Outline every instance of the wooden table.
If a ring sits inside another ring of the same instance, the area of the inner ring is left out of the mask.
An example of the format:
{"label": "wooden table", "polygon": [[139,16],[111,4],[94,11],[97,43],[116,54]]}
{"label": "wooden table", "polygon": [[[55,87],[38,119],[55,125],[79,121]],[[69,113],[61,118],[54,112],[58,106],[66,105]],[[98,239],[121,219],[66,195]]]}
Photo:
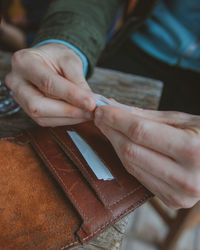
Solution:
{"label": "wooden table", "polygon": [[[111,70],[96,68],[92,77],[89,81],[90,86],[94,92],[102,94],[108,97],[111,97],[123,103],[128,105],[132,105],[143,108],[153,109],[157,108],[159,99],[161,92],[162,87],[162,83],[160,82],[145,78],[136,76],[130,74],[126,74]],[[90,242],[90,243],[82,247],[74,248],[75,249],[80,249],[93,250],[97,249],[112,250],[116,250],[120,248],[121,242],[123,238],[128,220],[128,216],[127,216]],[[0,118],[0,137],[5,137],[14,135],[20,132],[21,130],[32,127],[37,125],[21,110],[18,113],[10,117]],[[3,79],[5,75],[10,69],[10,62],[11,54],[2,52],[0,52],[0,79]]]}

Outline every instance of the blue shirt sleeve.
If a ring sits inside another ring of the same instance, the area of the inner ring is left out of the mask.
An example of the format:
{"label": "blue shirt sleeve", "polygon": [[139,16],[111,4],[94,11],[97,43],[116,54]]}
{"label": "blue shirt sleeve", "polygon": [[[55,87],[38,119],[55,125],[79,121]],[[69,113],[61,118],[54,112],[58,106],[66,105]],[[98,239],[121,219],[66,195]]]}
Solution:
{"label": "blue shirt sleeve", "polygon": [[83,68],[84,76],[88,75],[87,74],[88,68],[88,61],[86,56],[78,49],[70,43],[67,42],[62,40],[56,39],[50,39],[43,41],[33,46],[36,48],[43,45],[50,43],[58,43],[66,46],[74,51],[81,59],[83,64]]}

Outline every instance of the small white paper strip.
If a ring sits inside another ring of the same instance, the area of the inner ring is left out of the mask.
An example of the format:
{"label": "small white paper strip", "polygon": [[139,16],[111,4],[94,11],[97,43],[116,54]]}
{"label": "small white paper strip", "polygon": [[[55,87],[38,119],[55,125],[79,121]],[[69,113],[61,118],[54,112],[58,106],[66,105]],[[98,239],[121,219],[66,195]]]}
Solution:
{"label": "small white paper strip", "polygon": [[114,178],[110,171],[109,170],[101,160],[98,156],[92,149],[76,132],[72,131],[67,131],[68,135],[69,135],[76,146],[79,150],[82,155],[88,164],[91,169],[99,180],[105,180],[105,181],[109,180],[113,180]]}
{"label": "small white paper strip", "polygon": [[101,106],[108,105],[108,102],[106,101],[110,101],[110,100],[103,96],[98,94],[94,94],[95,99],[96,103],[97,108],[98,107]]}
{"label": "small white paper strip", "polygon": [[94,97],[96,102],[96,106],[98,107],[108,105],[116,106],[117,107],[122,108],[129,111],[131,110],[131,107],[128,106],[117,102],[111,100],[99,94],[94,94]]}

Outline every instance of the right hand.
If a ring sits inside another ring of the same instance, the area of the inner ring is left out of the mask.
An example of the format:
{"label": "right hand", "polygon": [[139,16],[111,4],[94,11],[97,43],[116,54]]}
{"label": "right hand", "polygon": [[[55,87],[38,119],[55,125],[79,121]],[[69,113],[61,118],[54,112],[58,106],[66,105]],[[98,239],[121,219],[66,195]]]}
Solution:
{"label": "right hand", "polygon": [[92,112],[95,108],[96,105],[91,91],[85,79],[83,72],[83,66],[80,57],[73,51],[64,45],[54,43],[50,43],[39,47],[21,50],[14,54],[12,60],[12,70],[6,77],[5,81],[7,86],[12,90],[15,101],[24,109],[27,114],[41,126],[58,126],[75,124],[92,119]]}

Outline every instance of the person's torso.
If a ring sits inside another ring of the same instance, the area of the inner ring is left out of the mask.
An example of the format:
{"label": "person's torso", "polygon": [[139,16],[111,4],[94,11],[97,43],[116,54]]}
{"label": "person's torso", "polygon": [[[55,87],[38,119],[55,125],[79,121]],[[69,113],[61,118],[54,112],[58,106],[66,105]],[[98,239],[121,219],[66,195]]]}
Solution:
{"label": "person's torso", "polygon": [[178,65],[181,67],[190,69],[196,71],[200,71],[200,0],[163,0],[155,9],[151,17],[146,21],[145,25],[132,35],[132,38],[135,43],[146,52],[160,60],[172,65]]}

